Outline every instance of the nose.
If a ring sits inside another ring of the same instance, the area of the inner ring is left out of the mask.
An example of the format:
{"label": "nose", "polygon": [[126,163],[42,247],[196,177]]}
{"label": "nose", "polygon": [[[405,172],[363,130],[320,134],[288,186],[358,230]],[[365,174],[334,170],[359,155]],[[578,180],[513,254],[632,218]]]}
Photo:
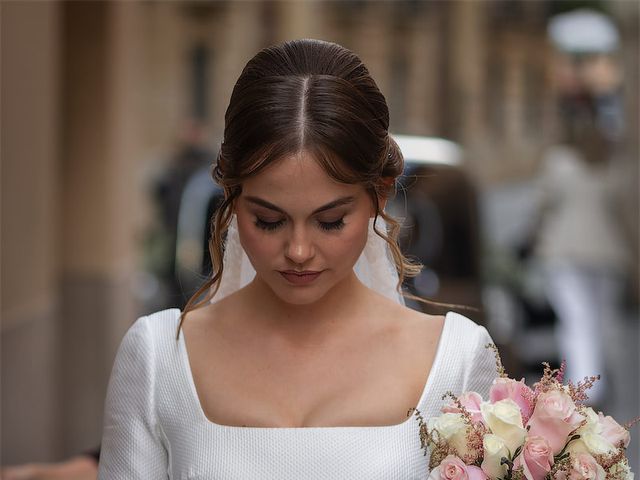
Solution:
{"label": "nose", "polygon": [[289,260],[298,265],[303,265],[313,258],[315,255],[315,248],[309,234],[304,227],[294,227],[288,240],[285,250],[285,255]]}

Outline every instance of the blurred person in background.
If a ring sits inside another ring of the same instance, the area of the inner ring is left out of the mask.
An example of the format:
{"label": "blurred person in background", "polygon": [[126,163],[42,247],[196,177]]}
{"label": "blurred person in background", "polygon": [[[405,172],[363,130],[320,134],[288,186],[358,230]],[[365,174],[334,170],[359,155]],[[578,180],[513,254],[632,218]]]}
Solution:
{"label": "blurred person in background", "polygon": [[[605,344],[619,328],[623,317],[623,299],[630,262],[630,252],[621,228],[620,209],[621,182],[614,164],[613,144],[599,125],[594,99],[585,91],[563,98],[561,104],[564,108],[564,130],[559,143],[548,148],[544,155],[539,183],[542,197],[541,218],[535,251],[544,264],[547,297],[558,318],[556,333],[561,358],[566,360],[566,379],[576,382],[592,375],[601,375],[609,381],[612,377],[606,366]],[[601,380],[589,391],[590,401],[600,406],[612,393],[608,385]]]}
{"label": "blurred person in background", "polygon": [[150,187],[156,220],[145,236],[144,256],[145,270],[154,276],[157,282],[156,288],[152,289],[145,299],[147,309],[161,309],[173,306],[183,307],[191,292],[185,292],[178,277],[176,263],[176,255],[180,207],[185,188],[196,171],[210,167],[215,161],[215,154],[208,144],[207,131],[204,125],[197,120],[193,119],[185,122],[175,151],[166,165],[151,181]]}

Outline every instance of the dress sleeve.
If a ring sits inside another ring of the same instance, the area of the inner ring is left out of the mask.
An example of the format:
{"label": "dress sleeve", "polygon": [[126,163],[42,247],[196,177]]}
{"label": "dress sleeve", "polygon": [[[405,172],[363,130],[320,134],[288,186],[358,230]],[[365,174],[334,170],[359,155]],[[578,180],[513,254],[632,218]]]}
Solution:
{"label": "dress sleeve", "polygon": [[117,354],[109,383],[105,406],[102,447],[100,458],[98,478],[102,480],[137,479],[168,479],[168,454],[161,440],[161,433],[156,417],[154,401],[154,388],[156,375],[153,346],[153,337],[148,325],[146,316],[137,320],[124,337]]}
{"label": "dress sleeve", "polygon": [[490,348],[484,348],[488,344],[495,344],[485,327],[477,325],[477,329],[475,349],[472,361],[468,369],[468,373],[463,391],[474,391],[480,394],[484,400],[488,399],[489,391],[494,379],[499,376],[497,371],[496,358],[494,350]]}

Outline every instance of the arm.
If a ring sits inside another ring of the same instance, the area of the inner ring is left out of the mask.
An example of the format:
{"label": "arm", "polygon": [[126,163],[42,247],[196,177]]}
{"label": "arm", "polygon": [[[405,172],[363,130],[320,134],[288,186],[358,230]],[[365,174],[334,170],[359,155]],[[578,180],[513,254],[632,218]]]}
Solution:
{"label": "arm", "polygon": [[117,354],[110,380],[106,399],[102,447],[99,466],[98,478],[106,480],[127,479],[168,479],[168,455],[162,442],[154,404],[155,370],[155,357],[158,353],[153,351],[153,336],[147,324],[147,317],[142,317],[136,321],[124,337]]}

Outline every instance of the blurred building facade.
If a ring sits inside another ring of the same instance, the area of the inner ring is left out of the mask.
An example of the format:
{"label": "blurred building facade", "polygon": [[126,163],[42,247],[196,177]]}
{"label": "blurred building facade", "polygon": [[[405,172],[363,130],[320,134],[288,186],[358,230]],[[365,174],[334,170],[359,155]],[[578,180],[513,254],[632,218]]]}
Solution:
{"label": "blurred building facade", "polygon": [[[557,122],[551,68],[555,55],[545,35],[550,3],[513,0],[506,2],[339,1],[335,2],[162,2],[2,2],[2,463],[56,459],[99,443],[106,381],[122,334],[140,313],[139,277],[141,237],[150,219],[150,206],[143,187],[148,176],[166,163],[184,119],[194,118],[208,126],[212,147],[221,137],[226,106],[234,83],[246,61],[262,47],[292,38],[314,37],[338,42],[360,54],[390,103],[393,132],[441,136],[460,142],[468,152],[466,168],[482,187],[532,174]],[[620,26],[624,45],[620,59],[624,69],[628,132],[638,132],[638,8],[634,2],[611,2],[611,12]],[[625,140],[629,230],[637,236],[638,174],[638,138],[634,133]]]}

